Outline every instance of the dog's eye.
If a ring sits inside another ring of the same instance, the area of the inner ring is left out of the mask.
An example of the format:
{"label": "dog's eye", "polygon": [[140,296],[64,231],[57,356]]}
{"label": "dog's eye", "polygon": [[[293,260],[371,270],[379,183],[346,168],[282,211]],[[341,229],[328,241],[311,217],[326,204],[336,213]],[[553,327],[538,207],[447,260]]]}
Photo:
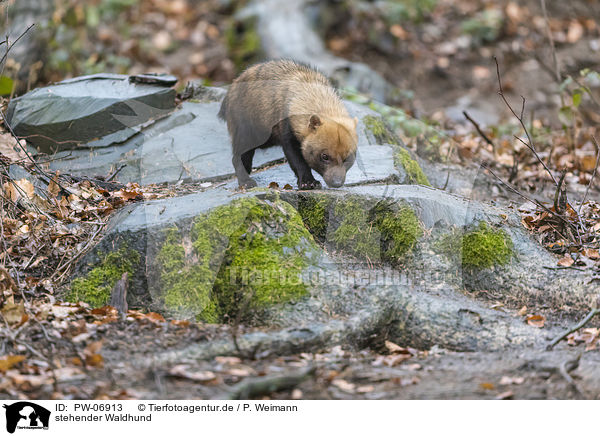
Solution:
{"label": "dog's eye", "polygon": [[326,162],[329,161],[330,158],[328,154],[324,153],[321,154],[321,159]]}

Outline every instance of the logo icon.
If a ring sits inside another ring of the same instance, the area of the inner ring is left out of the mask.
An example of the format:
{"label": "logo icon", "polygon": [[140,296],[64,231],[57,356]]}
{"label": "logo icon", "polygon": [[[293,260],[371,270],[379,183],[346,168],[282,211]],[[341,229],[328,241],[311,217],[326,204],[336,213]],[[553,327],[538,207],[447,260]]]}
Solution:
{"label": "logo icon", "polygon": [[9,433],[14,433],[17,428],[22,429],[48,429],[49,421],[51,412],[43,407],[31,402],[22,401],[14,403],[11,405],[2,405],[6,410],[6,428]]}

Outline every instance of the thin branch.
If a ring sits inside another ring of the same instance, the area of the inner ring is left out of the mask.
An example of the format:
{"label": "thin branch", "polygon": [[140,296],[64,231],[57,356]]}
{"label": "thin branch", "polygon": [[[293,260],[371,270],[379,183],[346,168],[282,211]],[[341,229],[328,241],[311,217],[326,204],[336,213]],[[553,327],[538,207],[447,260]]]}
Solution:
{"label": "thin branch", "polygon": [[554,199],[554,203],[553,203],[555,211],[558,213],[562,213],[562,209],[561,207],[562,203],[561,198],[561,194],[564,181],[566,176],[566,172],[563,172],[559,180],[559,182],[555,192]]}
{"label": "thin branch", "polygon": [[5,53],[1,59],[0,60],[0,64],[3,64],[7,57],[10,51],[19,41],[23,36],[29,32],[29,30],[35,26],[35,23],[33,23],[11,44],[8,44],[8,34],[6,39],[7,47]]}
{"label": "thin branch", "polygon": [[536,158],[542,165],[546,171],[551,177],[554,182],[558,187],[558,183],[551,172],[551,171],[547,165],[541,158],[533,146],[519,137],[515,135],[512,136],[523,144],[533,153]]}
{"label": "thin branch", "polygon": [[471,122],[479,134],[488,144],[492,146],[495,151],[495,145],[491,140],[482,130],[479,124],[465,111],[462,112],[466,119]]}
{"label": "thin branch", "polygon": [[54,279],[62,270],[63,272],[58,279],[60,281],[64,275],[68,267],[80,257],[84,253],[89,249],[98,235],[99,235],[106,225],[106,223],[100,226],[94,234],[82,248],[72,257],[66,262],[58,267],[50,278],[50,280],[54,280]]}
{"label": "thin branch", "polygon": [[580,215],[581,209],[587,198],[590,189],[596,176],[597,172],[600,162],[600,147],[594,135],[592,138],[594,144],[596,148],[597,159],[596,160],[595,167],[592,174],[591,178],[586,188],[586,190],[583,198],[579,206],[578,211],[578,215]]}
{"label": "thin branch", "polygon": [[[18,137],[12,128],[13,127],[9,124],[3,111],[0,110],[0,117],[9,132],[13,137],[16,141],[18,146],[31,162],[35,168],[42,176],[46,177],[48,183],[52,180],[52,176],[42,169],[38,163],[31,155],[26,148],[21,143],[21,138]],[[56,180],[55,183],[64,191],[62,192],[71,193],[68,189],[63,186]]]}
{"label": "thin branch", "polygon": [[127,166],[127,164],[122,164],[104,181],[108,182],[112,181],[116,176],[123,168]]}
{"label": "thin branch", "polygon": [[543,161],[538,154],[536,150],[528,129],[525,124],[523,120],[523,113],[525,105],[525,98],[521,95],[522,101],[521,117],[517,114],[511,105],[505,97],[500,74],[498,61],[496,57],[494,57],[495,65],[496,63],[497,78],[499,86],[499,90],[498,93],[507,107],[518,121],[523,129],[528,140],[528,143],[519,138],[515,136],[515,138],[519,140],[529,148],[548,173],[555,184],[558,185],[558,183],[554,176],[548,167]]}
{"label": "thin branch", "polygon": [[587,314],[585,318],[574,326],[562,333],[554,339],[551,342],[546,348],[548,350],[552,350],[554,346],[558,344],[558,343],[569,335],[582,328],[595,316],[600,312],[600,308],[594,308]]}
{"label": "thin branch", "polygon": [[561,75],[558,63],[554,41],[551,30],[549,22],[549,18],[547,12],[545,0],[540,0],[541,5],[546,26],[548,40],[549,40],[554,67],[554,72],[556,80],[560,83],[561,79]]}
{"label": "thin branch", "polygon": [[531,198],[527,196],[506,182],[493,171],[487,164],[484,163],[480,165],[489,171],[492,176],[497,179],[500,183],[506,187],[511,191],[519,196],[524,199],[535,204],[553,216],[555,216],[569,226],[571,225],[564,217],[553,211],[544,205],[540,201]]}

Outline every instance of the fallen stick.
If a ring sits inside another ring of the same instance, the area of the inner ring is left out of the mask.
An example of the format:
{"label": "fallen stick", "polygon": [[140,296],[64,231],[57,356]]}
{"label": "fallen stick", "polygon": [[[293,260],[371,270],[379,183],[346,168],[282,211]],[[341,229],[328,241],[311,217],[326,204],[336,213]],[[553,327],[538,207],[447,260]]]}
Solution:
{"label": "fallen stick", "polygon": [[594,307],[587,315],[584,319],[574,326],[564,332],[558,336],[554,339],[552,341],[546,348],[549,352],[556,344],[565,338],[570,334],[575,332],[583,327],[596,315],[600,313],[600,309]]}
{"label": "fallen stick", "polygon": [[233,400],[243,400],[255,398],[265,395],[284,390],[289,390],[311,377],[315,373],[316,367],[310,367],[301,371],[284,375],[280,375],[269,377],[263,377],[246,380],[238,384],[232,392],[228,395],[228,399]]}

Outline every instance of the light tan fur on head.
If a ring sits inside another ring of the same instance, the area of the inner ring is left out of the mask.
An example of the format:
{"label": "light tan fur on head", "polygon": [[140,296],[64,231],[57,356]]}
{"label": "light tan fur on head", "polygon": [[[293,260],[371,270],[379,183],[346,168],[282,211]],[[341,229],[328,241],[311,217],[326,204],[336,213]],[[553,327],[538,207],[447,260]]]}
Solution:
{"label": "light tan fur on head", "polygon": [[345,181],[346,172],[354,163],[358,139],[356,131],[356,127],[358,120],[345,117],[330,118],[314,114],[309,117],[306,133],[301,145],[302,154],[308,165],[322,175],[328,186],[337,187],[342,186]]}

